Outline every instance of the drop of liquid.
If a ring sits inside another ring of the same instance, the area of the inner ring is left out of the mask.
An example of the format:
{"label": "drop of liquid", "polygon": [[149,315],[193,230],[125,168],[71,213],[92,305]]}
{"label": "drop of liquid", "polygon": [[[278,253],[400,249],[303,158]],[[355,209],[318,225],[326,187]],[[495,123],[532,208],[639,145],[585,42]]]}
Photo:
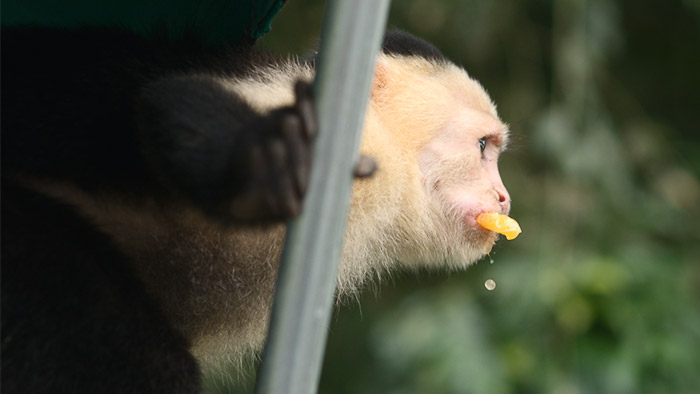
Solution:
{"label": "drop of liquid", "polygon": [[494,262],[493,258],[490,257],[490,264],[494,264]]}
{"label": "drop of liquid", "polygon": [[496,287],[496,283],[494,280],[490,279],[486,280],[484,285],[487,290],[491,291],[495,289]]}

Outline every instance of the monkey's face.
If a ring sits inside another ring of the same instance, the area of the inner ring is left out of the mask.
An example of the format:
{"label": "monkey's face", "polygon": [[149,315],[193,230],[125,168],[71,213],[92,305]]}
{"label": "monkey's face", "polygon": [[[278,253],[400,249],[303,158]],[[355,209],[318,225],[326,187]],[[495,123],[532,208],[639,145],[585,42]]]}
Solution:
{"label": "monkey's face", "polygon": [[422,192],[432,209],[434,228],[445,241],[436,243],[435,258],[442,254],[459,266],[472,262],[490,251],[497,238],[496,234],[480,227],[475,220],[478,215],[487,212],[496,212],[507,214],[510,210],[510,197],[500,177],[497,160],[507,144],[508,128],[498,117],[493,103],[481,86],[457,66],[447,67],[430,77],[430,83],[423,84],[428,90],[432,89],[431,98],[440,97],[440,101],[432,106],[430,119],[440,119],[432,124],[426,123],[422,125],[426,138],[418,147],[416,162],[420,176]]}
{"label": "monkey's face", "polygon": [[367,181],[356,182],[351,216],[346,239],[346,248],[355,247],[353,256],[361,255],[357,250],[376,244],[376,250],[390,259],[408,266],[463,267],[477,260],[490,251],[497,238],[497,234],[483,229],[475,221],[480,212],[497,212],[507,214],[510,209],[510,198],[499,174],[497,160],[507,141],[507,126],[499,120],[494,105],[479,83],[473,80],[461,69],[449,63],[431,63],[422,59],[381,57],[372,92],[372,100],[365,126],[362,153],[376,157],[379,171]]}
{"label": "monkey's face", "polygon": [[447,226],[458,232],[462,232],[461,236],[478,251],[489,252],[496,238],[495,234],[480,227],[476,222],[476,216],[485,212],[496,212],[508,214],[510,207],[510,197],[501,179],[498,168],[498,159],[507,142],[507,127],[492,112],[459,102],[454,107],[444,127],[436,132],[433,138],[418,152],[418,165],[422,178],[423,188],[429,199],[434,200],[444,214],[443,220],[448,221]]}

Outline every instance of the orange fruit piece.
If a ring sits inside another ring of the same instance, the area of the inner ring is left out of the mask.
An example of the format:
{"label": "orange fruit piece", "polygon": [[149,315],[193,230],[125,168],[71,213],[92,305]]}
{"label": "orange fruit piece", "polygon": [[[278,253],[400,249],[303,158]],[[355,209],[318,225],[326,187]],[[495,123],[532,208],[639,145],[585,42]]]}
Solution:
{"label": "orange fruit piece", "polygon": [[508,216],[493,212],[486,213],[483,213],[477,216],[476,221],[482,228],[502,234],[509,240],[515,239],[522,231],[518,223],[513,219]]}

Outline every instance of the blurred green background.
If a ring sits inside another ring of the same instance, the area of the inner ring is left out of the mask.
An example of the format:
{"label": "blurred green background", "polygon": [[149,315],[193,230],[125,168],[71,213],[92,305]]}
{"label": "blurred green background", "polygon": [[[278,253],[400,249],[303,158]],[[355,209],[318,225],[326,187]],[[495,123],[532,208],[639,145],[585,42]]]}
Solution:
{"label": "blurred green background", "polygon": [[[517,240],[500,243],[488,258],[466,272],[450,275],[436,272],[402,273],[338,307],[331,328],[320,393],[700,393],[700,129],[700,1],[518,0],[398,0],[393,2],[389,23],[431,41],[484,85],[497,104],[502,118],[511,125],[514,142],[501,161],[501,173],[513,199],[512,214],[525,230]],[[323,15],[323,1],[290,0],[260,44],[276,52],[305,54],[316,46]],[[488,292],[483,285],[488,278],[496,281],[496,289]]]}

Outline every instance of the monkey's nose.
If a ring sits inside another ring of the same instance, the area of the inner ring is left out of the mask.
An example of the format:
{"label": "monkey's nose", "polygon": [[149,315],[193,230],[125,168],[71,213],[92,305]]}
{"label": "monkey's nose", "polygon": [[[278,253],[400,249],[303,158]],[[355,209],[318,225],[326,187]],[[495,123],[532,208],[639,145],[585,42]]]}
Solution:
{"label": "monkey's nose", "polygon": [[499,204],[501,208],[501,213],[505,215],[508,215],[511,207],[511,199],[508,192],[505,188],[497,188],[496,191],[499,200]]}

